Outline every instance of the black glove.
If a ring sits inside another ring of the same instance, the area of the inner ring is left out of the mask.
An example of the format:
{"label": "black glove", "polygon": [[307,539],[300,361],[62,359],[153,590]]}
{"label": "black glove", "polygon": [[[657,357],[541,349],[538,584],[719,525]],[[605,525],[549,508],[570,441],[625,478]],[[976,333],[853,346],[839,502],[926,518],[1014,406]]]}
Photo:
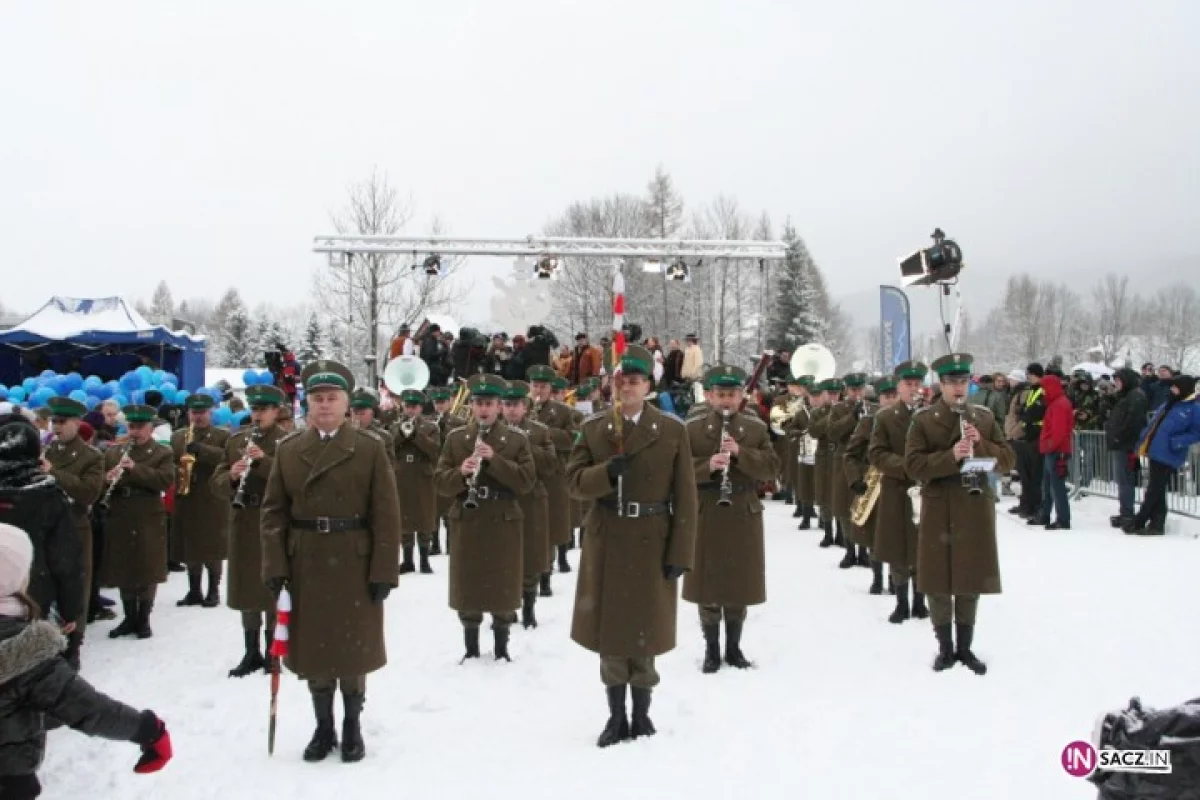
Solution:
{"label": "black glove", "polygon": [[663,572],[665,580],[674,580],[680,578],[688,570],[685,568],[667,564],[663,568]]}
{"label": "black glove", "polygon": [[186,446],[186,451],[188,454],[195,455],[199,454],[201,447],[200,443],[194,441]]}
{"label": "black glove", "polygon": [[850,487],[854,494],[861,496],[865,494],[868,488],[866,483],[861,480],[856,480]]}
{"label": "black glove", "polygon": [[372,603],[378,605],[383,603],[390,593],[392,589],[391,585],[385,583],[371,582],[368,588]]}
{"label": "black glove", "polygon": [[614,483],[622,476],[628,472],[628,461],[624,455],[619,454],[610,458],[606,465],[606,470],[610,481]]}
{"label": "black glove", "polygon": [[287,584],[287,579],[283,577],[273,577],[265,580],[265,585],[275,598],[276,596],[277,599],[283,588],[285,588]]}

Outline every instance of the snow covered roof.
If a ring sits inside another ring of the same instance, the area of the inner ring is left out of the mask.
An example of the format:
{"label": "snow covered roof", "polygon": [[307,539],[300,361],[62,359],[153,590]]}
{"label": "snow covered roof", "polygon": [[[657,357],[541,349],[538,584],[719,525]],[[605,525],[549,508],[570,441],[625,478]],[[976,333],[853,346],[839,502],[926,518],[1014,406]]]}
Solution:
{"label": "snow covered roof", "polygon": [[173,332],[164,327],[151,324],[120,297],[92,298],[72,298],[54,296],[40,309],[25,320],[0,334],[0,341],[27,342],[42,340],[60,341],[82,337],[89,339],[126,338],[178,345],[202,342],[205,337],[191,335],[185,332]]}

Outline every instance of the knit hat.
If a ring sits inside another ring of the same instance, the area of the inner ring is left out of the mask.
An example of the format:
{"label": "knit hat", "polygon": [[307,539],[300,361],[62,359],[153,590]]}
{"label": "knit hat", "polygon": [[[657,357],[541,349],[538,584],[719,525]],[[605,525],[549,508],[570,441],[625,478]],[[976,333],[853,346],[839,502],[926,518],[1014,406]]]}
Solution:
{"label": "knit hat", "polygon": [[1045,376],[1045,371],[1043,367],[1040,363],[1035,362],[1029,364],[1026,369],[1027,376],[1041,378]]}
{"label": "knit hat", "polygon": [[33,546],[29,537],[23,529],[4,523],[0,523],[0,597],[9,597],[22,589],[30,570],[33,557]]}

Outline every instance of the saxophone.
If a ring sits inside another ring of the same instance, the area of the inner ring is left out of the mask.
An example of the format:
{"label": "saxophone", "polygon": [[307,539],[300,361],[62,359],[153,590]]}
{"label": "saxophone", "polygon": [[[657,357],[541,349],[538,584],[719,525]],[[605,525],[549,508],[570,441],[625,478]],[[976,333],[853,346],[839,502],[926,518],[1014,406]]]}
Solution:
{"label": "saxophone", "polygon": [[[186,453],[179,459],[177,483],[175,494],[179,496],[189,496],[193,475],[194,467],[196,459],[194,455]],[[184,440],[185,448],[193,443],[195,434],[194,429],[194,422],[188,428]]]}
{"label": "saxophone", "polygon": [[[851,505],[851,521],[857,527],[864,527],[867,523],[881,494],[882,482],[882,473],[876,466],[869,466],[864,477],[864,482],[868,488],[863,494],[855,498]],[[875,413],[875,409],[868,404],[860,401],[858,409],[860,420],[862,415]]]}

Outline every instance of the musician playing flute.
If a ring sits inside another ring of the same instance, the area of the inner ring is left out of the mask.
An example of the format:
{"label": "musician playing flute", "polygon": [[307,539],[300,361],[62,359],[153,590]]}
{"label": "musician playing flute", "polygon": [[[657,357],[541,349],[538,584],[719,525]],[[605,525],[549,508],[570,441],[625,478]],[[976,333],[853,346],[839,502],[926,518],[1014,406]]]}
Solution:
{"label": "musician playing flute", "polygon": [[779,461],[764,423],[757,417],[740,411],[744,396],[745,370],[721,364],[710,369],[703,379],[714,407],[704,416],[686,423],[700,505],[693,568],[684,578],[683,599],[697,604],[706,648],[702,671],[711,674],[721,667],[720,626],[724,618],[726,638],[724,663],[742,670],[752,665],[739,648],[748,606],[766,602],[763,505],[756,492],[757,482],[769,480],[779,472]]}
{"label": "musician playing flute", "polygon": [[[241,506],[232,509],[228,566],[227,605],[240,613],[244,640],[244,657],[229,673],[230,677],[243,677],[259,671],[268,672],[269,652],[275,629],[275,599],[262,581],[262,545],[260,530],[262,500],[273,463],[277,444],[285,434],[277,423],[280,407],[287,401],[284,391],[272,385],[255,385],[246,388],[246,398],[250,408],[252,425],[233,434],[226,443],[224,459],[214,471],[211,481],[213,493],[230,504],[236,497]],[[261,649],[259,643],[260,631],[264,631]]]}

